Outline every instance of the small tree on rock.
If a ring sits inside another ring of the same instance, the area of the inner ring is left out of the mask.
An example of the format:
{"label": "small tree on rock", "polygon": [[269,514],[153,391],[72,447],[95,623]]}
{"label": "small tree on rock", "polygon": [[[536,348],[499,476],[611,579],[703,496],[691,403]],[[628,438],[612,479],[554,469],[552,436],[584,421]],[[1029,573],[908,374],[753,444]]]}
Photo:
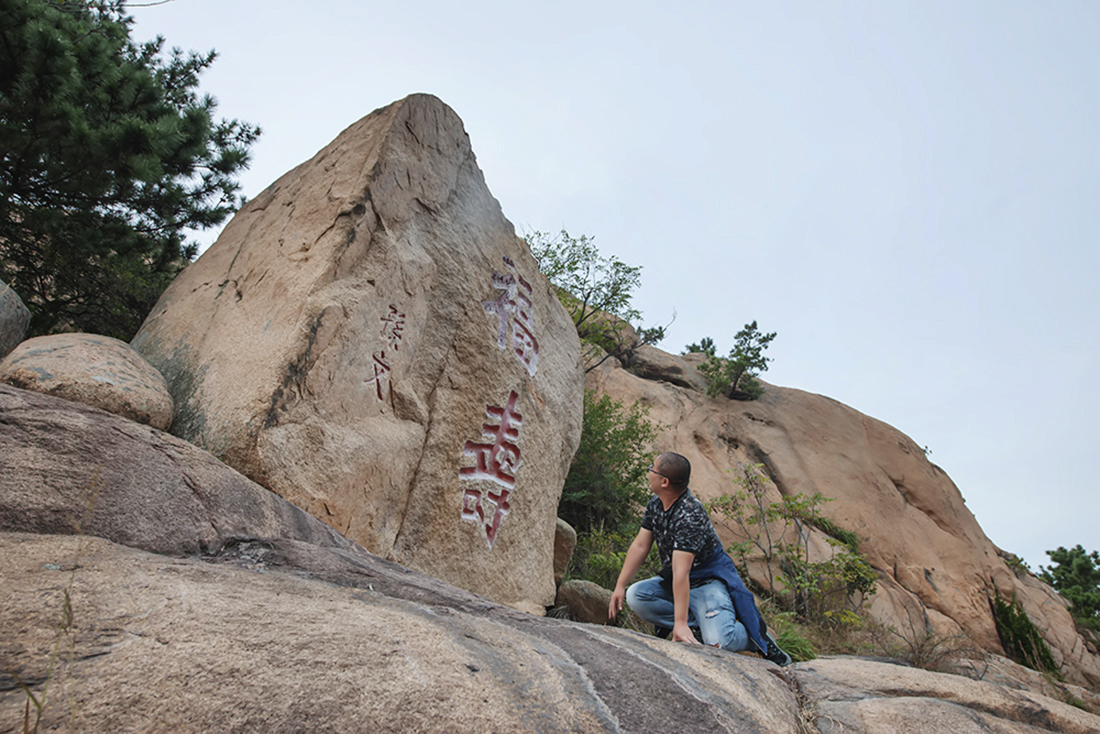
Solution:
{"label": "small tree on rock", "polygon": [[716,346],[713,340],[709,337],[703,337],[699,343],[692,343],[685,348],[684,354],[693,353],[699,353],[713,357],[716,353]]}
{"label": "small tree on rock", "polygon": [[1040,566],[1040,577],[1071,604],[1071,614],[1080,626],[1100,633],[1100,554],[1095,551],[1088,553],[1080,544],[1071,549],[1060,547],[1055,551],[1045,551],[1053,563],[1049,568]]}
{"label": "small tree on rock", "polygon": [[634,351],[642,344],[656,344],[664,338],[665,327],[636,328],[631,325],[641,320],[641,313],[632,306],[632,298],[641,281],[641,266],[630,266],[615,257],[603,257],[589,236],[574,238],[563,229],[556,237],[537,231],[527,235],[526,240],[542,272],[555,288],[560,301],[569,313],[582,343],[597,346],[602,356],[588,361],[585,372],[590,371],[612,357],[628,362]]}
{"label": "small tree on rock", "polygon": [[[708,352],[704,345],[691,345],[701,347],[697,350],[708,354],[708,359],[697,369],[709,379],[708,394],[713,397],[721,394],[732,399],[751,400],[758,398],[763,392],[763,388],[755,378],[759,373],[767,370],[771,358],[765,357],[763,353],[778,334],[774,332],[765,334],[760,332],[755,320],[735,335],[735,344],[726,359],[717,358],[712,351]],[[713,350],[713,342],[709,345]]]}

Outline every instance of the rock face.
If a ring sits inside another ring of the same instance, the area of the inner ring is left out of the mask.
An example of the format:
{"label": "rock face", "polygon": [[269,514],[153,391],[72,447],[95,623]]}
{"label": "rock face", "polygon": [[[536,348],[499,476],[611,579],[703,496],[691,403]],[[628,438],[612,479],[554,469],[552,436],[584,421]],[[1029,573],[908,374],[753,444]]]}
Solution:
{"label": "rock face", "polygon": [[169,554],[190,554],[216,551],[225,541],[242,537],[287,538],[328,546],[351,547],[351,543],[323,523],[284,501],[191,444],[159,431],[74,402],[0,385],[0,531],[94,535],[143,550]]}
{"label": "rock face", "polygon": [[22,341],[30,320],[30,313],[17,294],[4,282],[0,280],[0,358],[4,357]]}
{"label": "rock face", "polygon": [[[1070,681],[1094,688],[1100,686],[1100,660],[1078,634],[1063,601],[1048,587],[1030,574],[1017,579],[980,528],[953,482],[911,439],[895,429],[827,397],[769,385],[760,400],[745,402],[709,397],[691,387],[700,376],[693,374],[698,357],[647,356],[645,374],[672,376],[677,382],[642,378],[609,362],[588,374],[589,387],[630,404],[637,400],[651,407],[650,420],[663,426],[654,449],[678,451],[692,461],[692,490],[703,500],[733,491],[730,472],[742,464],[762,464],[773,483],[774,496],[819,493],[836,500],[823,505],[822,513],[838,527],[857,533],[861,550],[880,575],[879,590],[870,607],[873,618],[903,629],[914,619],[923,621],[925,611],[939,634],[950,635],[962,631],[987,650],[1002,652],[990,606],[989,597],[999,592],[1004,599],[1016,596],[1043,635]],[[811,545],[822,553],[829,552],[822,533],[814,529]],[[762,565],[749,568],[756,582],[766,584]],[[719,528],[725,544],[738,540],[730,528]]]}
{"label": "rock face", "polygon": [[555,584],[559,585],[564,577],[577,542],[577,535],[575,529],[559,517],[556,524],[554,543],[554,554],[553,559]]}
{"label": "rock face", "polygon": [[[627,631],[524,614],[377,557],[340,537],[332,529],[251,482],[198,448],[144,425],[58,398],[0,385],[0,627],[0,730],[105,731],[649,732],[654,731],[804,733],[812,728],[883,734],[899,731],[898,720],[925,734],[976,732],[1098,732],[1100,718],[1043,696],[988,683],[867,661],[820,660],[781,669],[762,659],[698,646],[690,647]],[[23,685],[44,705],[40,722]]]}
{"label": "rock face", "polygon": [[612,592],[592,582],[574,579],[565,582],[559,586],[554,606],[568,610],[568,615],[572,620],[593,624],[606,625],[612,623],[608,615],[611,600]]}
{"label": "rock face", "polygon": [[242,473],[328,523],[372,551],[508,604],[531,609],[553,602],[552,552],[557,500],[579,438],[583,387],[579,344],[570,320],[486,187],[459,117],[435,97],[414,95],[375,112],[353,125],[309,161],[285,175],[235,215],[216,243],[172,283],[132,343],[165,376],[178,408],[173,433],[221,457]]}
{"label": "rock face", "polygon": [[174,404],[163,377],[127,344],[111,337],[80,333],[67,333],[34,338],[23,342],[0,363],[0,382],[90,405],[163,430],[168,430],[173,418]]}
{"label": "rock face", "polygon": [[[27,697],[11,676],[15,674],[40,697],[50,679],[41,730],[135,732],[151,731],[592,732],[760,732],[853,731],[861,734],[1055,731],[1082,734],[1099,730],[1100,718],[1048,698],[963,678],[866,661],[820,660],[781,669],[761,659],[700,646],[688,646],[622,630],[529,616],[362,553],[285,540],[235,543],[202,560],[169,558],[119,546],[98,538],[0,533],[0,664],[0,730],[21,732]],[[60,633],[63,651],[50,674],[50,654]],[[71,609],[71,624],[62,624],[66,595]]]}
{"label": "rock face", "polygon": [[799,664],[796,676],[805,695],[816,702],[816,723],[821,734],[839,733],[864,734],[881,731],[900,732],[972,732],[1027,731],[1094,732],[1100,720],[1066,704],[1050,705],[1044,696],[995,686],[959,676],[931,674],[925,671],[859,659],[822,659]]}

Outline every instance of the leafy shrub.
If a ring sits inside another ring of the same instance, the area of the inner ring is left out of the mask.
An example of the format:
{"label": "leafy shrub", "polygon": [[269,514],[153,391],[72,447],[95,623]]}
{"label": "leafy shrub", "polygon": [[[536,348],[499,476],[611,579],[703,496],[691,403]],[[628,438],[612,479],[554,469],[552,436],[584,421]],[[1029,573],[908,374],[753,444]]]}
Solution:
{"label": "leafy shrub", "polygon": [[[758,553],[764,561],[767,574],[767,588],[763,591],[776,598],[782,598],[801,620],[834,627],[858,624],[861,620],[859,613],[866,595],[874,591],[878,575],[862,555],[850,546],[858,546],[858,538],[851,533],[844,534],[848,542],[827,539],[834,551],[828,560],[810,561],[810,527],[839,529],[820,515],[820,506],[830,500],[819,493],[809,496],[802,493],[783,497],[778,502],[766,503],[766,481],[762,465],[740,466],[740,475],[734,482],[741,488],[731,494],[725,494],[707,504],[708,511],[718,514],[720,523],[742,540],[730,546],[729,551],[744,569],[750,554]],[[773,574],[776,564],[781,570],[781,576]]]}
{"label": "leafy shrub", "polygon": [[633,293],[641,284],[641,266],[630,266],[613,256],[604,258],[594,244],[593,238],[583,235],[575,238],[563,229],[557,236],[535,231],[525,237],[541,271],[555,288],[560,302],[569,313],[581,342],[597,346],[599,358],[586,360],[585,370],[590,371],[612,357],[628,361],[640,344],[656,344],[664,338],[665,327],[636,328],[642,314],[632,305]]}
{"label": "leafy shrub", "polygon": [[[597,529],[578,534],[578,541],[566,573],[566,578],[579,579],[590,581],[608,589],[614,589],[619,574],[627,551],[634,538],[634,533],[624,533]],[[658,574],[661,564],[655,545],[638,573],[638,578],[647,578]]]}
{"label": "leafy shrub", "polygon": [[648,497],[646,471],[652,460],[651,446],[656,437],[656,427],[648,420],[648,407],[637,403],[628,407],[606,395],[598,397],[591,391],[586,391],[584,397],[584,415],[580,443],[566,478],[558,511],[559,516],[574,527],[580,533],[596,529],[620,532],[636,521]]}
{"label": "leafy shrub", "polygon": [[1057,666],[1048,646],[1017,599],[1006,601],[997,593],[990,601],[996,627],[1003,647],[1010,658],[1023,665],[1042,672],[1057,672]]}
{"label": "leafy shrub", "polygon": [[761,614],[767,617],[770,632],[775,636],[777,644],[791,656],[794,662],[800,662],[815,659],[818,653],[813,642],[804,627],[800,624],[792,612],[778,610],[765,603],[761,607]]}

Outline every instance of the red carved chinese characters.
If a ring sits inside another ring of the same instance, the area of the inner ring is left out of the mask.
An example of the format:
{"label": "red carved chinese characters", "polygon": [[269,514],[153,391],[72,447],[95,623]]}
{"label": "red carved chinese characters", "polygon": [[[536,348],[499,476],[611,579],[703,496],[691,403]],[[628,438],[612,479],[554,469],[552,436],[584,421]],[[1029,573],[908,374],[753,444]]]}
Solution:
{"label": "red carved chinese characters", "polygon": [[390,305],[388,313],[379,319],[383,324],[380,334],[386,341],[386,346],[372,354],[373,360],[374,376],[363,381],[367,384],[374,383],[378,400],[383,399],[383,393],[382,382],[387,379],[392,369],[386,355],[387,349],[396,352],[402,339],[405,323],[405,313],[399,313],[395,306]]}
{"label": "red carved chinese characters", "polygon": [[486,312],[497,314],[497,343],[499,348],[503,350],[509,347],[508,331],[511,326],[511,348],[516,357],[526,368],[530,376],[534,376],[537,369],[539,346],[534,333],[533,303],[532,298],[533,290],[531,284],[516,272],[515,264],[509,257],[502,257],[503,262],[512,272],[508,274],[502,274],[494,270],[492,274],[492,287],[503,292],[496,300],[481,301]]}
{"label": "red carved chinese characters", "polygon": [[464,446],[464,455],[475,458],[475,466],[459,468],[459,480],[487,480],[499,486],[482,491],[474,487],[467,488],[463,495],[461,516],[463,520],[474,522],[484,527],[489,548],[493,546],[501,522],[510,510],[509,498],[516,481],[515,474],[520,465],[519,431],[522,424],[522,416],[515,411],[518,394],[512,389],[505,408],[486,405],[486,414],[490,421],[499,421],[499,425],[485,422],[482,427],[483,437],[492,443],[479,443],[467,440]]}

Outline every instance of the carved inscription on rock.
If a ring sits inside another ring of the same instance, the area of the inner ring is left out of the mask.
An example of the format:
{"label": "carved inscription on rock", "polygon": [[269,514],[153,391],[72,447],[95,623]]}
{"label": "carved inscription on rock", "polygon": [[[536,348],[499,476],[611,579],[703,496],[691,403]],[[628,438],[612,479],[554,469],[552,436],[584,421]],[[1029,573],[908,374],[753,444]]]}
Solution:
{"label": "carved inscription on rock", "polygon": [[502,292],[498,298],[481,302],[488,313],[497,315],[497,346],[502,350],[510,348],[518,360],[525,366],[529,375],[533,377],[537,370],[539,347],[535,333],[532,295],[533,291],[531,284],[518,273],[513,260],[505,256],[501,259],[511,272],[502,274],[494,270],[492,274],[492,287]]}
{"label": "carved inscription on rock", "polygon": [[486,405],[485,413],[490,421],[482,425],[484,442],[466,441],[463,451],[465,456],[474,458],[474,466],[459,468],[459,479],[478,483],[467,486],[463,494],[461,516],[464,521],[472,522],[483,528],[489,548],[493,547],[501,523],[511,509],[509,499],[516,482],[516,473],[521,463],[521,452],[518,444],[522,417],[515,409],[519,394],[513,389],[504,407]]}
{"label": "carved inscription on rock", "polygon": [[380,334],[384,342],[383,346],[372,354],[372,364],[374,375],[364,380],[364,384],[373,384],[378,400],[384,399],[383,382],[388,382],[389,376],[392,370],[392,356],[397,352],[402,339],[405,326],[405,314],[398,311],[395,306],[390,305],[387,313],[380,318],[381,325]]}

